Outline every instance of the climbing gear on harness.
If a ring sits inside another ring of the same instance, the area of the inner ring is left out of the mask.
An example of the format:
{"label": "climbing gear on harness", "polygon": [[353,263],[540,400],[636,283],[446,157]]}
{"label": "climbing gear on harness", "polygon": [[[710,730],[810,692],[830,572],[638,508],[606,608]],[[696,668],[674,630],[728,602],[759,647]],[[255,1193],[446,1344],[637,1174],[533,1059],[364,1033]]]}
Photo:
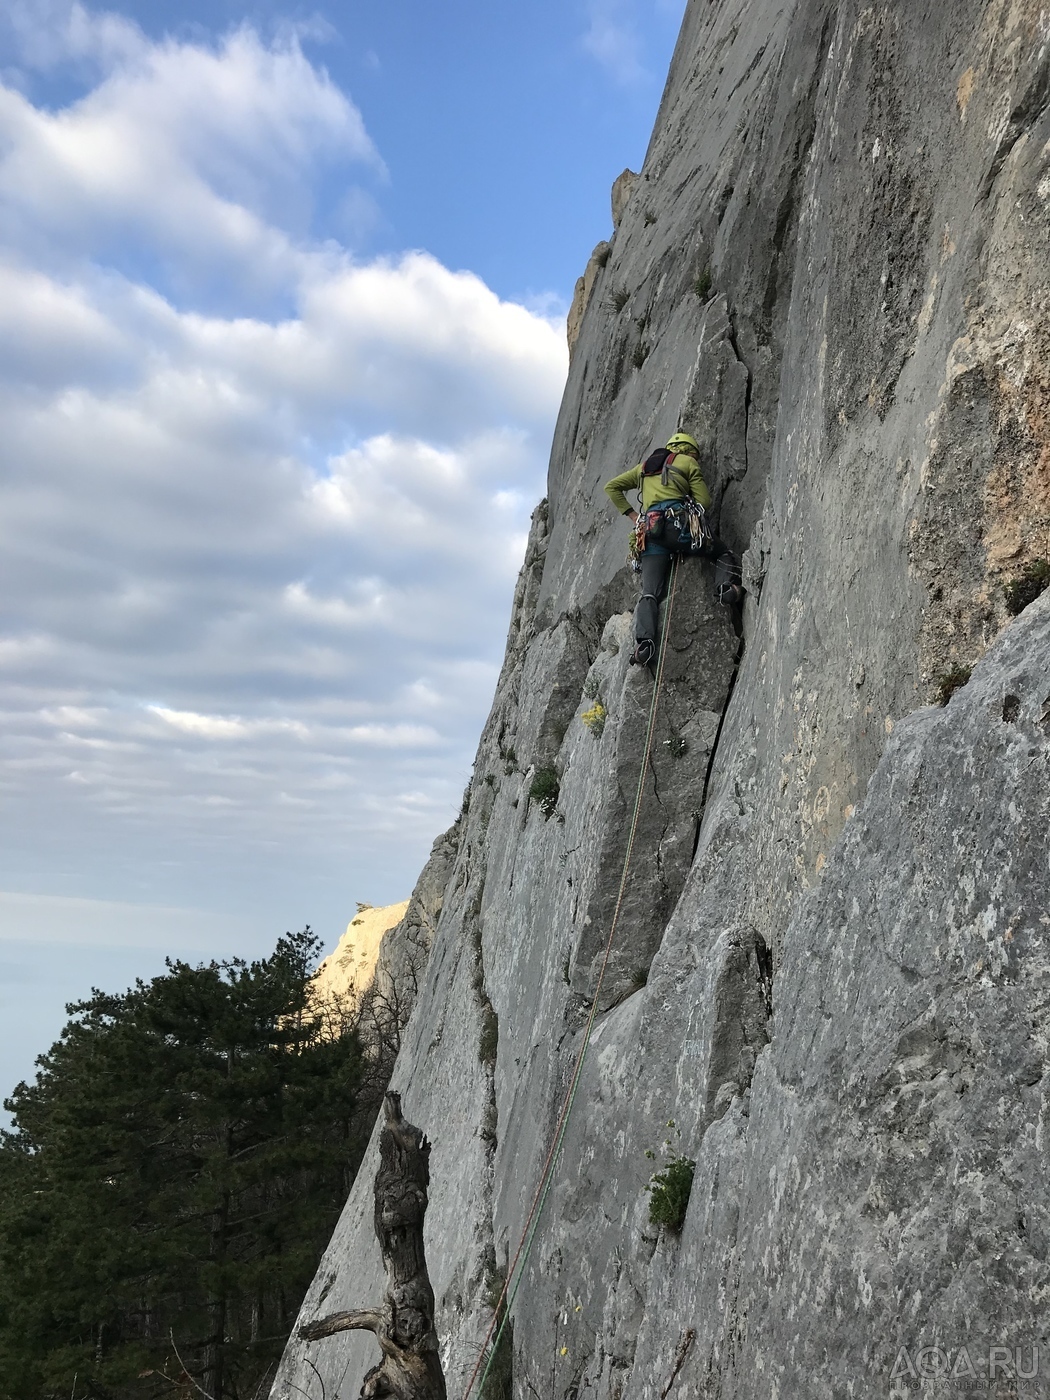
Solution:
{"label": "climbing gear on harness", "polygon": [[[629,665],[649,666],[655,657],[656,653],[656,644],[652,639],[646,638],[637,642],[634,652],[629,661]],[[656,600],[654,595],[642,595],[652,597]]]}
{"label": "climbing gear on harness", "polygon": [[646,546],[646,513],[638,512],[629,540],[628,549],[628,561],[633,572],[641,572],[640,557]]}
{"label": "climbing gear on harness", "polygon": [[679,501],[662,502],[638,515],[629,543],[629,560],[633,566],[650,544],[660,545],[671,554],[702,554],[712,535],[703,507],[690,498]]}
{"label": "climbing gear on harness", "polygon": [[[515,1254],[508,1267],[505,1280],[475,1365],[464,1392],[463,1400],[470,1400],[480,1373],[479,1393],[483,1392],[525,1271],[544,1206],[552,1185],[554,1169],[564,1140],[567,1124],[576,1096],[599,1005],[601,988],[610,962],[614,940],[627,890],[631,861],[639,824],[645,780],[650,762],[658,703],[662,682],[666,647],[660,645],[632,818],[630,825],[620,883],[604,951],[579,1052],[556,1126],[553,1140],[540,1174],[539,1182]],[[665,621],[664,637],[668,636],[673,610],[679,561],[674,558]]]}
{"label": "climbing gear on harness", "polygon": [[712,534],[706,520],[706,513],[701,505],[690,497],[680,503],[670,501],[662,508],[663,530],[661,541],[671,553],[697,554],[702,552],[706,541]]}

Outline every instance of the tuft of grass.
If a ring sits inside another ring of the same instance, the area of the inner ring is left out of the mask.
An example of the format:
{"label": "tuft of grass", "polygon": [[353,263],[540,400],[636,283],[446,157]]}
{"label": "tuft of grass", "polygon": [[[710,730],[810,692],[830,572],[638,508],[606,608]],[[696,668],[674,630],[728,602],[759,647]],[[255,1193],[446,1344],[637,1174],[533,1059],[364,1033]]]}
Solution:
{"label": "tuft of grass", "polygon": [[586,698],[594,700],[599,697],[599,681],[594,677],[589,676],[585,681],[583,685],[583,693]]}
{"label": "tuft of grass", "polygon": [[499,748],[500,757],[504,764],[504,775],[510,777],[518,768],[516,751],[513,746],[504,747],[501,741]]}
{"label": "tuft of grass", "polygon": [[954,693],[967,684],[971,676],[971,667],[955,664],[948,670],[940,674],[936,679],[937,690],[939,705],[946,706]]}
{"label": "tuft of grass", "polygon": [[551,767],[536,769],[528,794],[531,799],[536,801],[546,820],[555,813],[560,790],[560,785],[557,771]]}
{"label": "tuft of grass", "polygon": [[657,221],[657,215],[651,208],[644,211],[643,219],[645,226],[653,226]]}
{"label": "tuft of grass", "polygon": [[707,265],[700,273],[695,280],[693,286],[693,291],[702,303],[707,300],[710,294],[712,286],[712,276],[710,265]]}
{"label": "tuft of grass", "polygon": [[629,291],[625,288],[617,288],[612,291],[610,298],[610,304],[616,313],[621,312],[628,302],[630,295]]}
{"label": "tuft of grass", "polygon": [[607,264],[611,255],[611,246],[607,246],[596,256],[596,263],[599,268],[604,268]]}
{"label": "tuft of grass", "polygon": [[597,741],[602,737],[607,718],[607,711],[600,699],[597,699],[592,707],[582,713],[581,718],[583,724]]}
{"label": "tuft of grass", "polygon": [[1050,586],[1050,563],[1040,560],[1032,563],[1015,579],[1005,586],[1004,591],[1007,608],[1011,615],[1017,616]]}
{"label": "tuft of grass", "polygon": [[639,340],[631,357],[631,362],[636,369],[640,369],[644,364],[649,352],[649,347],[644,340]]}

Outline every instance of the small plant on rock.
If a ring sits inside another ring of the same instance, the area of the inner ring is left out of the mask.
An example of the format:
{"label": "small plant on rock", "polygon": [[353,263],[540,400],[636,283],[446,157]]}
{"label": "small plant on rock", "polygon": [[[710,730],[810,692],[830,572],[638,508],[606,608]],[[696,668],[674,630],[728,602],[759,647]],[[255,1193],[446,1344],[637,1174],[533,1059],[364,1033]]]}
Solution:
{"label": "small plant on rock", "polygon": [[583,724],[597,741],[602,737],[607,718],[607,711],[600,699],[597,699],[592,707],[582,713],[581,718]]}
{"label": "small plant on rock", "polygon": [[498,1017],[487,996],[483,1000],[481,1016],[482,1020],[479,1042],[478,1053],[481,1063],[489,1065],[495,1065],[497,1056],[499,1033]]}
{"label": "small plant on rock", "polygon": [[1050,586],[1050,563],[1040,559],[1030,564],[1020,576],[1010,582],[1004,589],[1007,609],[1014,616],[1018,615]]}
{"label": "small plant on rock", "polygon": [[702,303],[708,299],[712,286],[712,274],[709,264],[701,272],[695,280],[693,286],[693,290]]}
{"label": "small plant on rock", "polygon": [[552,766],[536,769],[528,796],[536,802],[546,820],[555,813],[560,790],[560,786],[557,772]]}
{"label": "small plant on rock", "polygon": [[[667,1125],[674,1137],[669,1134],[663,1145],[664,1162],[661,1168],[653,1174],[646,1188],[649,1194],[649,1219],[652,1224],[665,1227],[675,1233],[680,1231],[684,1222],[695,1171],[695,1161],[678,1152],[674,1142],[681,1136],[672,1118]],[[654,1161],[657,1154],[647,1149],[645,1156]]]}
{"label": "small plant on rock", "polygon": [[612,307],[616,313],[621,312],[626,305],[630,297],[630,293],[628,289],[621,287],[613,290],[610,297],[610,302]]}
{"label": "small plant on rock", "polygon": [[946,706],[956,691],[966,685],[971,676],[971,668],[960,664],[956,664],[936,678],[938,701],[941,706]]}

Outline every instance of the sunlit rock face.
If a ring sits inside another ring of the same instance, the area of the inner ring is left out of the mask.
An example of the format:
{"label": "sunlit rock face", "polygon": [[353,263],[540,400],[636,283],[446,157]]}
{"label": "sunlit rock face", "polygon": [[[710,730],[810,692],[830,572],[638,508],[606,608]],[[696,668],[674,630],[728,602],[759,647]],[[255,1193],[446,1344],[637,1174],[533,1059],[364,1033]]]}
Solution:
{"label": "sunlit rock face", "polygon": [[408,900],[398,904],[382,907],[362,906],[349,924],[332,953],[319,965],[313,981],[313,998],[318,1005],[344,1007],[349,1015],[356,1008],[373,979],[383,937],[400,923],[408,909]]}
{"label": "sunlit rock face", "polygon": [[[649,151],[583,311],[551,460],[548,501],[538,508],[511,620],[507,657],[450,853],[429,963],[394,1078],[408,1115],[434,1142],[428,1248],[451,1395],[463,1389],[487,1323],[492,1280],[516,1250],[580,1043],[618,891],[653,681],[627,664],[636,585],[624,566],[626,533],[601,484],[682,425],[701,439],[721,535],[745,557],[742,638],[713,600],[708,566],[683,567],[667,625],[666,668],[624,908],[573,1113],[514,1307],[515,1394],[631,1399],[672,1394],[738,1397],[884,1395],[945,1365],[961,1378],[1049,1353],[1046,1041],[1050,1022],[1048,791],[1050,740],[1050,595],[1011,617],[1003,591],[1050,550],[1050,165],[1046,11],[1033,0],[947,0],[937,5],[784,0],[691,0]],[[374,1302],[381,1292],[368,1159],[304,1306],[304,1317]],[[367,1339],[350,1335],[287,1352],[273,1395],[322,1394],[354,1394],[373,1356]],[[645,1188],[665,1138],[697,1164],[681,1234],[650,1226]],[[953,667],[973,675],[944,708],[933,704]],[[529,795],[538,774],[558,784],[548,815]],[[600,700],[604,725],[582,722]]]}

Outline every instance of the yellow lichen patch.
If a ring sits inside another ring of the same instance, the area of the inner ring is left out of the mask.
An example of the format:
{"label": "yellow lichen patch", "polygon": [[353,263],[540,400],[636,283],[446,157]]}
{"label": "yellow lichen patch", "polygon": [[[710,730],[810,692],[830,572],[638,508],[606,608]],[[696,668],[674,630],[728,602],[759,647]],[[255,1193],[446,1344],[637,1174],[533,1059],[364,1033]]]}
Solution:
{"label": "yellow lichen patch", "polygon": [[956,97],[961,119],[965,124],[967,108],[973,92],[975,83],[975,70],[971,65],[959,78],[956,89]]}

